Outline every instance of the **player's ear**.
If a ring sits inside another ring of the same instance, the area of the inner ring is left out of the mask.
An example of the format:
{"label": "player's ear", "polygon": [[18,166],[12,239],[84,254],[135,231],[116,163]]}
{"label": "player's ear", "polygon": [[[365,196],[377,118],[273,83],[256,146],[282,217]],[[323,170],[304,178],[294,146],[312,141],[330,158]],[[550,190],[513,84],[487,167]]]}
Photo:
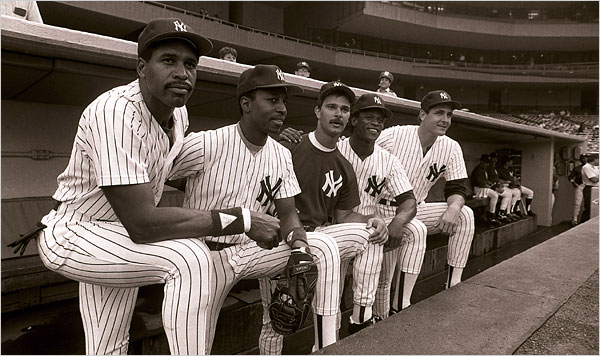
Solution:
{"label": "player's ear", "polygon": [[317,106],[315,106],[314,110],[315,116],[318,118],[316,119],[320,119],[320,117],[321,109]]}
{"label": "player's ear", "polygon": [[138,77],[142,78],[145,77],[145,72],[146,62],[143,58],[139,57],[138,56],[137,66],[136,64],[136,69],[138,76]]}
{"label": "player's ear", "polygon": [[421,109],[419,112],[419,116],[418,116],[420,121],[423,121],[423,117],[426,115],[425,111]]}
{"label": "player's ear", "polygon": [[357,116],[351,116],[350,118],[350,122],[353,127],[355,127],[358,120]]}
{"label": "player's ear", "polygon": [[243,113],[247,113],[250,111],[250,107],[251,103],[249,98],[246,96],[242,96],[241,98],[240,96],[239,103],[240,107]]}

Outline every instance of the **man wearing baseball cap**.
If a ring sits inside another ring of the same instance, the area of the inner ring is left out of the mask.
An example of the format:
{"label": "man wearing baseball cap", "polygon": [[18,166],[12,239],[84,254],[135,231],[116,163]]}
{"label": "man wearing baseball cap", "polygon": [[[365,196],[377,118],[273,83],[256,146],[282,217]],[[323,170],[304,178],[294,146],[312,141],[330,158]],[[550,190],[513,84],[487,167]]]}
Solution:
{"label": "man wearing baseball cap", "polygon": [[[384,130],[376,142],[399,159],[409,178],[418,204],[416,218],[426,225],[428,234],[440,232],[449,235],[448,254],[448,277],[446,287],[452,287],[461,281],[462,271],[466,265],[474,232],[474,218],[472,210],[465,205],[466,187],[468,177],[462,151],[458,143],[445,135],[451,124],[453,111],[461,107],[460,103],[453,100],[446,91],[438,90],[427,93],[422,99],[419,114],[420,125],[393,126]],[[419,274],[423,259],[422,255],[417,253],[401,255],[398,263],[402,269],[398,279],[404,278],[410,274]],[[424,203],[430,189],[443,176],[446,182],[444,191],[447,201]],[[410,305],[410,299],[404,298],[411,293],[395,293],[391,307],[401,309]],[[380,208],[386,215],[394,212],[395,208],[380,203]],[[412,270],[406,268],[406,258],[419,261]]]}
{"label": "man wearing baseball cap", "polygon": [[[374,143],[383,130],[386,120],[392,118],[392,112],[386,107],[381,95],[370,93],[361,96],[352,107],[350,123],[353,128],[351,136],[338,142],[338,149],[352,165],[356,174],[360,196],[360,205],[354,208],[355,212],[367,215],[378,214],[379,204],[387,204],[396,208],[388,215],[382,215],[388,227],[389,239],[385,245],[369,244],[367,249],[378,249],[377,254],[384,255],[376,295],[373,306],[373,313],[378,320],[388,316],[391,284],[399,254],[424,246],[426,235],[426,229],[422,222],[412,218],[416,215],[416,203],[410,182],[398,159]],[[371,323],[355,324],[351,322],[349,326],[349,334],[369,325]],[[354,264],[363,265],[371,262],[362,260],[364,254],[356,257]],[[348,264],[342,263],[342,271],[344,274]]]}
{"label": "man wearing baseball cap", "polygon": [[296,75],[308,78],[309,76],[310,78],[310,73],[311,69],[310,65],[306,62],[304,61],[300,61],[302,62],[297,63],[295,73]]}
{"label": "man wearing baseball cap", "polygon": [[395,92],[390,89],[390,87],[394,80],[393,74],[388,71],[384,71],[380,73],[379,80],[379,86],[376,92],[383,94],[394,96],[396,97],[397,96]]}
{"label": "man wearing baseball cap", "polygon": [[198,58],[211,50],[213,44],[180,19],[167,18],[151,20],[138,37],[137,79],[128,84],[114,88],[100,95],[84,111],[81,117],[68,166],[58,178],[58,188],[53,197],[56,201],[55,208],[41,220],[38,241],[40,256],[46,267],[80,283],[80,306],[86,341],[86,354],[127,354],[130,324],[136,302],[138,287],[151,284],[164,283],[163,324],[171,354],[204,354],[206,350],[206,323],[213,264],[208,247],[198,236],[240,233],[251,230],[256,241],[271,241],[279,230],[278,219],[265,215],[252,214],[240,208],[231,209],[226,225],[219,217],[221,212],[173,207],[157,207],[174,160],[181,149],[185,132],[189,124],[186,104],[196,84]]}
{"label": "man wearing baseball cap", "polygon": [[[352,89],[340,81],[331,81],[321,87],[314,111],[317,119],[316,130],[303,136],[298,144],[282,142],[284,146],[290,148],[295,172],[302,192],[296,196],[296,203],[301,221],[307,231],[316,231],[333,237],[337,243],[342,261],[363,255],[364,264],[354,263],[354,305],[351,320],[356,324],[362,324],[372,319],[372,307],[383,256],[380,249],[368,249],[368,244],[384,244],[387,240],[387,230],[384,220],[378,217],[360,214],[352,210],[360,204],[360,199],[355,174],[351,165],[338,150],[336,145],[349,120],[352,102],[356,99]],[[260,354],[277,353],[281,351],[271,345],[280,345],[282,337],[269,330],[269,325],[265,324],[261,333]],[[335,330],[337,326],[336,314],[325,315],[317,322],[325,329]],[[317,341],[315,349],[322,347]]]}
{"label": "man wearing baseball cap", "polygon": [[[287,82],[281,69],[274,65],[257,65],[240,74],[237,89],[237,99],[241,117],[238,123],[213,130],[188,134],[184,141],[181,153],[175,160],[171,175],[172,179],[187,178],[184,207],[203,210],[230,209],[239,205],[257,214],[273,215],[279,218],[280,232],[267,244],[246,234],[227,234],[220,236],[208,236],[204,239],[212,252],[215,270],[211,291],[208,324],[208,346],[212,345],[215,330],[220,310],[231,288],[239,281],[246,278],[264,278],[268,281],[283,271],[287,267],[315,263],[319,275],[314,292],[313,314],[315,318],[315,337],[318,344],[325,346],[335,342],[335,328],[318,328],[317,318],[326,318],[337,311],[339,291],[339,254],[335,240],[327,235],[315,232],[306,232],[298,216],[294,198],[300,191],[289,150],[270,138],[269,134],[278,133],[286,118],[288,93],[301,93],[301,88]],[[271,303],[271,286],[267,283],[260,283],[264,309],[264,323],[271,325],[269,310]],[[285,242],[280,243],[280,236],[286,237]],[[297,278],[298,284],[305,281],[301,278]]]}

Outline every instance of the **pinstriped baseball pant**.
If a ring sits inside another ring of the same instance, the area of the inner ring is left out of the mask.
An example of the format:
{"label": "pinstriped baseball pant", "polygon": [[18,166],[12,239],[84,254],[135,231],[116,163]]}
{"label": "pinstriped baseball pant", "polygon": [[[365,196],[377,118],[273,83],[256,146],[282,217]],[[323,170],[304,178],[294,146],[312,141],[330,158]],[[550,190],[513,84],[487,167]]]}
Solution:
{"label": "pinstriped baseball pant", "polygon": [[[337,243],[339,250],[340,259],[351,259],[367,249],[369,235],[375,230],[371,229],[366,229],[364,223],[345,223],[319,227],[314,231],[323,233],[333,238]],[[260,354],[281,354],[283,347],[283,336],[275,332],[272,328],[267,308],[271,301],[271,281],[267,278],[261,278],[259,281],[261,289],[261,294],[263,306],[263,325],[259,341]],[[358,287],[365,296],[371,295],[373,299],[376,289],[376,283],[365,283],[366,287],[371,286],[372,291],[368,290],[363,285]],[[336,294],[337,303],[333,313],[322,315],[336,315],[339,308],[339,283],[337,280],[336,289],[338,294]],[[363,271],[364,276],[370,275],[375,276],[374,272]],[[376,264],[371,268],[380,270],[381,261],[378,268]],[[340,270],[336,278],[340,277]]]}
{"label": "pinstriped baseball pant", "polygon": [[[212,303],[209,309],[209,326],[208,344],[211,348],[220,310],[228,293],[237,282],[243,279],[256,279],[270,281],[270,277],[274,277],[283,271],[290,257],[291,249],[285,242],[281,242],[279,246],[271,250],[267,250],[260,247],[253,241],[232,246],[219,251],[210,251],[214,261],[214,276],[211,288],[211,297]],[[321,315],[331,315],[336,314],[339,302],[338,282],[339,274],[340,258],[336,241],[327,235],[316,232],[307,232],[307,239],[318,270],[318,276],[313,303],[313,313]],[[264,294],[270,291],[270,283],[266,288],[261,287],[261,293],[264,315],[268,315],[268,303],[266,304]],[[269,302],[272,295],[268,294]]]}
{"label": "pinstriped baseball pant", "polygon": [[209,299],[209,291],[213,268],[209,249],[202,240],[193,238],[163,241],[154,243],[136,244],[129,238],[125,229],[120,223],[94,221],[73,212],[65,212],[62,204],[58,213],[53,210],[41,220],[48,226],[38,238],[38,249],[42,260],[46,267],[67,277],[80,282],[80,308],[86,341],[86,354],[128,354],[129,330],[139,286],[165,283],[162,313],[163,325],[172,354],[204,354],[206,347],[205,343],[207,310]]}
{"label": "pinstriped baseball pant", "polygon": [[[382,317],[389,315],[390,308],[391,286],[394,274],[397,268],[404,272],[414,274],[419,274],[423,263],[426,249],[426,244],[427,228],[422,222],[415,218],[404,225],[401,245],[397,248],[389,251],[384,252],[383,262],[373,309],[373,314]],[[385,219],[386,224],[390,224],[394,217],[390,217]]]}

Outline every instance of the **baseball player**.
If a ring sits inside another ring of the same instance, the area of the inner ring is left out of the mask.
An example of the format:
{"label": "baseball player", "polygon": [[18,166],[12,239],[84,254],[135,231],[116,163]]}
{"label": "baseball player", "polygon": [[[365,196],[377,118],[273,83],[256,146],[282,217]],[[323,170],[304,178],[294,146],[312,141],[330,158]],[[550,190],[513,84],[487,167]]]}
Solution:
{"label": "baseball player", "polygon": [[582,168],[582,180],[585,185],[583,192],[583,208],[581,220],[582,223],[590,219],[591,207],[592,201],[594,197],[592,195],[592,188],[598,186],[599,179],[599,175],[598,162],[599,158],[598,153],[590,153],[587,158],[587,162]]}
{"label": "baseball player", "polygon": [[481,155],[480,162],[473,170],[470,177],[474,192],[474,196],[478,198],[484,198],[488,197],[490,198],[483,220],[492,225],[498,225],[499,221],[496,218],[496,213],[495,211],[499,196],[497,192],[492,188],[493,184],[488,178],[488,173],[487,173],[490,162],[489,155],[485,154]]}
{"label": "baseball player", "polygon": [[499,177],[497,167],[498,157],[496,151],[489,154],[490,162],[487,169],[487,176],[492,185],[500,195],[500,207],[497,215],[497,219],[499,222],[516,221],[520,219],[519,215],[515,214],[512,210],[513,205],[519,200],[521,195],[520,190],[508,188],[508,184],[502,183]]}
{"label": "baseball player", "polygon": [[[338,149],[352,165],[356,173],[361,203],[353,211],[367,215],[377,214],[378,204],[385,204],[395,207],[394,215],[384,216],[389,232],[389,238],[385,248],[383,263],[373,310],[375,316],[380,319],[386,318],[390,310],[390,289],[394,272],[400,254],[407,255],[413,251],[419,256],[414,261],[404,260],[408,263],[421,265],[425,252],[426,226],[414,218],[416,211],[416,203],[411,184],[398,159],[374,143],[384,128],[385,119],[392,117],[392,113],[385,105],[382,99],[377,94],[363,94],[352,107],[351,126],[353,130],[351,137],[338,142]],[[343,260],[342,265],[342,276],[344,276],[348,260]],[[389,201],[381,200],[384,194],[395,198]],[[368,248],[381,248],[381,245],[368,244]],[[417,274],[413,279],[407,278],[405,280],[414,284]],[[406,297],[410,303],[410,294]]]}
{"label": "baseball player", "polygon": [[139,286],[165,283],[162,319],[171,354],[204,354],[206,347],[206,319],[213,268],[210,252],[202,240],[188,237],[250,231],[253,240],[270,243],[277,235],[280,222],[271,216],[238,209],[230,214],[235,222],[228,229],[219,218],[220,212],[157,206],[174,159],[181,148],[188,121],[185,105],[192,93],[196,82],[198,57],[211,51],[211,42],[193,31],[187,24],[178,19],[156,19],[147,24],[138,39],[137,79],[129,84],[112,89],[100,95],[85,109],[81,117],[68,166],[58,178],[58,188],[53,197],[56,201],[55,208],[38,223],[41,230],[37,243],[41,259],[47,268],[80,282],[80,309],[85,333],[87,354],[127,354],[130,324]]}
{"label": "baseball player", "polygon": [[390,89],[390,87],[394,80],[393,74],[388,71],[384,71],[380,73],[379,80],[379,84],[378,88],[376,92],[387,95],[391,95],[392,96],[397,97],[396,93]]}
{"label": "baseball player", "polygon": [[[507,187],[513,191],[513,199],[509,213],[515,213],[519,215],[528,215],[533,216],[536,214],[531,210],[531,206],[533,199],[534,192],[530,189],[521,185],[519,179],[515,177],[513,169],[511,167],[513,162],[509,155],[501,157],[500,164],[497,168],[499,180],[509,186]],[[525,196],[525,213],[521,212],[521,197]]]}
{"label": "baseball player", "polygon": [[[300,259],[316,262],[319,275],[314,302],[315,330],[315,339],[320,348],[336,342],[335,328],[327,325],[327,319],[335,318],[339,301],[339,270],[340,258],[336,242],[330,236],[317,232],[306,233],[297,214],[294,198],[300,191],[289,151],[267,135],[278,132],[286,117],[287,91],[299,88],[286,82],[282,71],[275,65],[258,65],[243,72],[240,76],[237,88],[237,94],[241,116],[239,123],[210,131],[189,134],[185,139],[181,153],[175,161],[171,179],[187,177],[184,207],[204,210],[213,209],[226,209],[237,206],[264,213],[275,214],[280,218],[281,236],[286,236],[286,243],[276,244],[272,250],[267,250],[244,234],[234,234],[222,236],[207,236],[206,240],[214,260],[214,277],[211,290],[211,305],[209,309],[209,324],[208,347],[212,344],[219,312],[230,289],[242,278],[273,277],[280,273],[289,261]],[[264,306],[268,312],[268,302]],[[353,247],[348,243],[347,248]]]}
{"label": "baseball player", "polygon": [[[460,283],[463,270],[466,265],[474,232],[474,218],[472,210],[464,205],[466,192],[467,174],[462,151],[458,143],[444,135],[450,126],[453,110],[460,108],[460,103],[453,101],[448,93],[440,90],[430,92],[423,97],[419,114],[420,125],[393,126],[384,130],[376,142],[399,159],[409,178],[418,204],[416,218],[426,225],[428,235],[439,232],[449,234],[448,257],[449,270],[446,289]],[[441,176],[446,179],[445,190],[446,202],[424,203],[429,190]],[[393,213],[394,207],[379,204],[380,211]],[[401,255],[398,263],[402,266],[405,258],[414,259],[414,255],[405,256]],[[398,303],[399,293],[395,293],[392,303]],[[398,282],[407,276],[401,272],[397,278]],[[414,272],[418,274],[421,266]],[[403,308],[407,301],[402,301]],[[396,284],[402,286],[401,282]]]}
{"label": "baseball player", "polygon": [[[361,204],[355,174],[353,168],[337,149],[336,144],[349,119],[351,104],[355,98],[353,91],[339,80],[324,84],[321,88],[315,111],[317,122],[316,130],[302,137],[299,144],[282,143],[291,149],[294,167],[302,192],[296,198],[296,205],[299,210],[299,216],[306,229],[321,232],[333,237],[338,244],[341,259],[357,258],[353,266],[354,286],[354,303],[353,312],[350,320],[351,324],[362,324],[369,325],[372,319],[372,308],[383,257],[382,248],[366,248],[371,244],[384,244],[387,240],[387,230],[385,222],[377,216],[368,216],[354,212],[352,209]],[[269,324],[264,324],[261,336],[261,354],[277,350],[281,337],[269,330]],[[267,285],[269,281],[261,279],[261,286]],[[331,321],[334,327],[337,325],[335,316]]]}

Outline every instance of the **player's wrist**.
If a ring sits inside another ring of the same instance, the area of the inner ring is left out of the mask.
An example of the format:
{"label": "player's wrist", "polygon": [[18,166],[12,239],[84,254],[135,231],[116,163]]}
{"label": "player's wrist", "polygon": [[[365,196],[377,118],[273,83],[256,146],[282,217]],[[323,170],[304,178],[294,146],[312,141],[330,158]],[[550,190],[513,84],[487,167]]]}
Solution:
{"label": "player's wrist", "polygon": [[238,207],[223,209],[215,209],[210,211],[212,220],[212,226],[209,232],[210,236],[217,236],[241,234],[250,231],[251,225],[251,215],[249,209]]}
{"label": "player's wrist", "polygon": [[307,237],[305,230],[301,227],[292,227],[289,231],[285,239],[286,243],[293,249],[297,247],[308,247]]}

